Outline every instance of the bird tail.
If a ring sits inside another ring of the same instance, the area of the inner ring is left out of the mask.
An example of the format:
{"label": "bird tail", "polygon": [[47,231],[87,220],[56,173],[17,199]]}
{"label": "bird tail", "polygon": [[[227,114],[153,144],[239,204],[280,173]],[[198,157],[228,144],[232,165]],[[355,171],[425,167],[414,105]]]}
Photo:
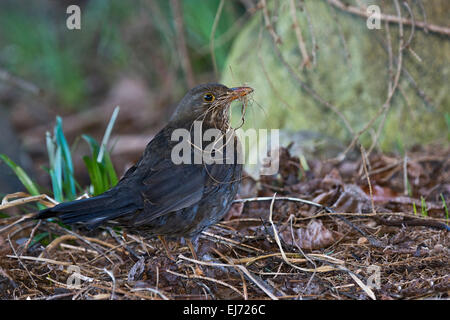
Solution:
{"label": "bird tail", "polygon": [[139,202],[128,194],[120,196],[120,194],[116,193],[106,192],[104,194],[90,198],[61,203],[53,207],[41,211],[36,214],[35,219],[44,219],[53,217],[57,217],[65,224],[82,223],[86,224],[88,228],[93,229],[97,227],[105,221],[114,219],[127,214],[130,214],[140,209]]}

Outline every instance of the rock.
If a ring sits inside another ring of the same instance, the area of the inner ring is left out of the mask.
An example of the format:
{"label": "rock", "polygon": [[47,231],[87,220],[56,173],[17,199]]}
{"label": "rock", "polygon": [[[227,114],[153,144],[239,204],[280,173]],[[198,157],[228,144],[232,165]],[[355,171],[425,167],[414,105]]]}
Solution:
{"label": "rock", "polygon": [[[365,19],[332,7],[325,1],[303,1],[306,11],[297,9],[297,16],[308,53],[311,57],[313,44],[311,29],[318,47],[316,53],[316,64],[309,68],[300,69],[302,59],[294,29],[288,1],[277,2],[268,0],[269,11],[275,31],[281,38],[280,50],[284,58],[304,82],[326,100],[334,104],[349,121],[355,132],[361,130],[376,113],[386,100],[388,87],[388,56],[386,48],[386,29],[383,21],[380,30],[368,30]],[[255,126],[259,128],[284,128],[290,130],[313,130],[348,142],[352,136],[336,113],[320,104],[304,91],[289,73],[276,54],[271,36],[264,24],[260,9],[242,30],[235,41],[225,66],[222,82],[231,85],[246,83],[254,88],[254,102],[247,110],[246,128]],[[380,146],[387,152],[399,146],[408,147],[414,144],[438,141],[449,144],[448,131],[445,119],[450,101],[448,85],[450,46],[449,38],[416,27],[410,46],[421,61],[408,49],[403,50],[403,69],[407,71],[414,82],[403,72],[399,81],[399,85],[405,96],[398,91],[394,95],[380,140]],[[428,24],[447,25],[450,2],[446,0],[424,1]],[[399,27],[392,22],[389,26],[391,36],[393,57],[397,61],[399,38]],[[423,14],[417,2],[409,2],[416,21],[423,20]],[[397,15],[392,2],[384,2],[380,11],[393,15]],[[362,140],[367,146],[373,141],[369,133],[362,135]],[[411,27],[404,25],[404,38],[405,43],[411,34]],[[355,1],[367,5],[380,3],[375,0]],[[400,2],[403,17],[410,19],[408,12]],[[235,122],[239,123],[239,112],[235,112]],[[381,118],[375,122],[374,130],[376,131]],[[395,75],[396,62],[392,71]]]}

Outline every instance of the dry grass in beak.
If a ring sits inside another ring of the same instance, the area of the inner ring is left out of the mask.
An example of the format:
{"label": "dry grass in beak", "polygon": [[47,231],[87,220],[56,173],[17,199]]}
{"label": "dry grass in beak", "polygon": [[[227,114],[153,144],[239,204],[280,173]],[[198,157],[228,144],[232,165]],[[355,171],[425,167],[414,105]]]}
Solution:
{"label": "dry grass in beak", "polygon": [[251,87],[234,87],[236,88],[231,88],[232,92],[231,93],[231,101],[247,96],[254,91]]}

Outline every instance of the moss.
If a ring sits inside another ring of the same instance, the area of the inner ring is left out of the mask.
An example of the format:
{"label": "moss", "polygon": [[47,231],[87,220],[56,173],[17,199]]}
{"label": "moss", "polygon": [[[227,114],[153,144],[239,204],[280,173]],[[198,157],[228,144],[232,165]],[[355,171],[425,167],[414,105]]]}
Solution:
{"label": "moss", "polygon": [[[368,30],[364,19],[333,9],[323,1],[305,1],[318,46],[316,67],[300,70],[302,59],[292,25],[288,2],[281,2],[280,8],[270,8],[271,14],[276,13],[277,19],[274,28],[283,41],[279,47],[284,57],[303,80],[323,98],[333,103],[349,120],[354,131],[360,131],[386,101],[388,86],[388,55],[382,43],[386,41],[386,31],[383,22],[381,30]],[[258,12],[241,32],[235,41],[224,70],[222,82],[235,85],[245,83],[255,88],[254,100],[264,108],[265,112],[260,112],[257,106],[253,105],[254,111],[249,110],[246,127],[255,126],[259,128],[284,128],[292,130],[303,129],[317,131],[348,141],[351,135],[337,115],[321,105],[305,92],[291,76],[276,55],[270,35],[263,27],[262,13]],[[404,51],[403,66],[432,103],[424,100],[409,79],[402,73],[399,85],[405,94],[406,100],[398,90],[393,98],[379,145],[385,150],[393,150],[399,141],[406,147],[419,143],[427,143],[438,139],[448,144],[448,134],[441,138],[443,132],[447,132],[444,114],[450,103],[448,88],[450,41],[446,38],[416,29],[411,47],[423,61],[418,61],[408,49]],[[450,9],[450,2],[443,0],[437,0],[430,3],[425,3],[429,23],[439,23]],[[309,54],[312,47],[312,39],[305,13],[298,10],[297,15]],[[398,53],[398,26],[389,24],[395,60]],[[393,6],[383,5],[382,12],[396,14]],[[412,7],[416,20],[421,20],[421,10],[417,7]],[[368,133],[361,138],[364,143],[369,144],[372,138]],[[409,36],[411,28],[405,26],[405,41]],[[378,127],[381,117],[375,122],[374,131]],[[408,15],[403,7],[403,16]],[[369,4],[374,1],[365,1]]]}

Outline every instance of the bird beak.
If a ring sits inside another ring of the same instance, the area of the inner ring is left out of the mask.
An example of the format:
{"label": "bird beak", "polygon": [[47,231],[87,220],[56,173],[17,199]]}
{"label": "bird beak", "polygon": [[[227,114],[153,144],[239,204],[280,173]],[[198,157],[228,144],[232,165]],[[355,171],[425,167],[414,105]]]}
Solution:
{"label": "bird beak", "polygon": [[254,90],[250,87],[234,87],[236,88],[231,88],[230,97],[231,101],[233,101],[240,98],[245,96],[253,92]]}

